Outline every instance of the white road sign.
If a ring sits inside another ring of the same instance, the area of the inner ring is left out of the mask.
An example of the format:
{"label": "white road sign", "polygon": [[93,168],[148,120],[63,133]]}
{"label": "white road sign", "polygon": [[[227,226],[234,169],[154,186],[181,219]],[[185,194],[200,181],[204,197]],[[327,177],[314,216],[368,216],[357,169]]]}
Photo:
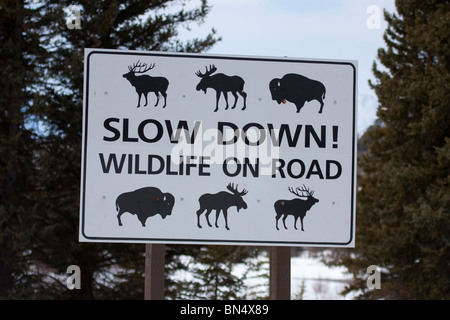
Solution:
{"label": "white road sign", "polygon": [[357,62],[353,61],[239,56],[93,49],[85,49],[83,136],[80,211],[80,241],[109,242],[220,244],[353,247],[355,227]]}

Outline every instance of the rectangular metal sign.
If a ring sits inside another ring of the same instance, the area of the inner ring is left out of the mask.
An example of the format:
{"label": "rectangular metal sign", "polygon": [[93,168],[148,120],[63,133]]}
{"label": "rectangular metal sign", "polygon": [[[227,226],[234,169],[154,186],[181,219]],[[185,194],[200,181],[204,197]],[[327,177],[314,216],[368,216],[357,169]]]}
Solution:
{"label": "rectangular metal sign", "polygon": [[92,49],[85,49],[84,101],[81,190],[80,203],[80,241],[109,242],[219,244],[354,247],[355,224],[357,62],[353,61],[304,59]]}

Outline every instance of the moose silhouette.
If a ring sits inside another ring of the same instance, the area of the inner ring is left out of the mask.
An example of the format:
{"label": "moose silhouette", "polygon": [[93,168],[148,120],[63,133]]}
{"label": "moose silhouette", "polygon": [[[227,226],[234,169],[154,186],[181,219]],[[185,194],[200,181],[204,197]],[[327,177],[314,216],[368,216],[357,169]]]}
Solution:
{"label": "moose silhouette", "polygon": [[238,97],[237,92],[243,97],[244,101],[242,110],[246,110],[246,101],[247,93],[243,91],[244,89],[244,81],[241,77],[237,76],[228,76],[222,73],[212,75],[217,69],[214,65],[210,65],[210,70],[207,66],[205,73],[201,74],[200,70],[195,73],[201,79],[196,88],[197,91],[203,90],[206,95],[208,87],[216,90],[216,107],[214,112],[218,112],[218,105],[221,93],[222,93],[224,97],[226,102],[226,106],[225,110],[228,110],[229,107],[228,102],[228,92],[232,93],[235,99],[232,109],[236,107]]}
{"label": "moose silhouette", "polygon": [[163,77],[153,77],[148,75],[136,76],[136,74],[144,73],[154,68],[155,64],[154,63],[148,66],[146,63],[140,63],[140,59],[136,63],[128,67],[129,72],[122,76],[127,79],[135,88],[138,95],[138,103],[137,107],[139,108],[142,94],[144,95],[145,99],[145,107],[148,103],[147,96],[149,92],[154,92],[157,99],[155,107],[159,104],[159,93],[164,97],[164,103],[163,108],[167,107],[166,106],[166,100],[167,96],[166,92],[170,81]]}
{"label": "moose silhouette", "polygon": [[320,104],[319,113],[322,113],[322,109],[323,109],[326,90],[324,85],[318,81],[310,79],[302,75],[296,74],[286,74],[281,79],[277,78],[271,80],[269,84],[269,88],[272,96],[272,100],[276,100],[278,104],[282,103],[286,103],[286,100],[292,103],[296,106],[297,113],[299,113],[304,104],[313,100],[317,100]]}
{"label": "moose silhouette", "polygon": [[[313,197],[314,191],[311,191],[303,185],[301,189],[298,186],[295,191],[292,188],[288,187],[289,191],[298,197],[306,197],[306,200],[298,199],[298,198],[290,200],[279,200],[274,203],[274,207],[276,212],[276,227],[279,231],[278,225],[278,221],[282,215],[283,216],[282,220],[285,229],[287,229],[285,222],[286,218],[291,214],[294,218],[294,228],[297,230],[296,224],[299,217],[300,218],[301,224],[301,230],[304,231],[303,224],[303,220],[307,211],[316,203],[320,201]],[[298,193],[301,192],[301,194]]]}
{"label": "moose silhouette", "polygon": [[199,198],[200,208],[197,212],[197,224],[198,228],[202,228],[200,221],[200,217],[202,213],[206,210],[206,220],[210,228],[212,226],[209,220],[209,216],[212,210],[216,210],[216,216],[215,225],[218,229],[218,219],[221,211],[223,211],[225,222],[225,226],[227,230],[230,230],[228,226],[227,214],[228,214],[227,210],[232,206],[236,206],[238,213],[240,209],[247,209],[247,203],[241,198],[249,192],[244,189],[240,192],[237,191],[238,185],[234,189],[234,184],[230,183],[227,188],[231,193],[225,191],[219,192],[215,194],[204,194]]}

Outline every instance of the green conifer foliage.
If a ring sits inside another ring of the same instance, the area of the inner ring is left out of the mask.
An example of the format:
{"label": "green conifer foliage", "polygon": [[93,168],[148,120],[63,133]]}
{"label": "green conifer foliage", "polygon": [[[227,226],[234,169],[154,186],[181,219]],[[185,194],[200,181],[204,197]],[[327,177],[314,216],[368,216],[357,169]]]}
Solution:
{"label": "green conifer foliage", "polygon": [[[0,298],[73,298],[90,299],[113,298],[143,298],[143,278],[144,246],[78,242],[83,80],[83,60],[84,48],[108,48],[146,50],[165,50],[198,52],[206,50],[219,40],[213,29],[203,40],[193,36],[189,42],[177,39],[179,29],[204,20],[210,9],[206,0],[197,1],[195,6],[188,6],[190,1],[156,0],[147,1],[127,0],[60,1],[52,0],[35,1],[27,0],[11,1],[0,1],[0,178]],[[81,290],[68,290],[66,285],[67,267],[74,264],[81,268]],[[80,28],[68,28],[67,21],[70,5],[80,13]],[[137,279],[141,279],[141,291],[136,289]],[[125,287],[126,282],[136,287]]]}
{"label": "green conifer foliage", "polygon": [[24,7],[23,1],[0,1],[0,8],[0,298],[10,298],[12,288],[25,281],[22,270],[29,267],[25,258],[29,252],[22,241],[25,231],[23,227],[29,220],[29,211],[33,204],[28,191],[33,189],[35,185],[35,169],[32,161],[36,146],[33,137],[32,131],[27,128],[26,123],[30,116],[31,100],[33,93],[33,82],[39,72],[40,54],[45,51],[39,41],[39,34],[43,29],[43,24],[33,19],[36,15],[35,9]]}
{"label": "green conifer foliage", "polygon": [[[373,70],[376,80],[372,85],[379,99],[378,124],[371,127],[361,139],[368,149],[360,158],[358,163],[361,173],[358,178],[356,241],[356,252],[341,253],[334,263],[345,265],[355,276],[355,281],[349,289],[363,290],[362,298],[409,299],[450,299],[450,46],[449,42],[450,28],[450,1],[438,0],[427,1],[411,0],[396,0],[397,13],[384,15],[388,25],[384,37],[387,47],[378,51],[378,58],[383,68],[374,63]],[[368,289],[365,280],[369,276],[366,272],[368,265],[378,265],[381,269],[381,289]]]}

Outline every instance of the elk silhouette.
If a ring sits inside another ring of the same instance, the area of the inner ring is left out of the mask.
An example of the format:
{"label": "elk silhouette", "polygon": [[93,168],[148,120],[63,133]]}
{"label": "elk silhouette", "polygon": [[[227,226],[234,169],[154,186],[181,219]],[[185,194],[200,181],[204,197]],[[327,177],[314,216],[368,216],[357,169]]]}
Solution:
{"label": "elk silhouette", "polygon": [[198,228],[202,228],[200,221],[200,217],[202,213],[206,210],[206,220],[210,228],[212,226],[209,220],[209,216],[212,210],[216,210],[216,216],[215,225],[218,229],[218,219],[221,211],[223,211],[225,222],[225,226],[227,230],[230,230],[228,226],[227,215],[227,211],[231,206],[236,206],[238,213],[240,209],[247,209],[247,203],[241,198],[249,192],[244,189],[240,192],[237,191],[238,184],[234,189],[234,184],[230,183],[227,188],[231,193],[224,191],[214,194],[204,194],[199,198],[200,208],[197,212],[197,224]]}
{"label": "elk silhouette", "polygon": [[[298,186],[295,191],[292,188],[288,187],[288,190],[295,195],[299,197],[306,197],[306,200],[298,199],[298,198],[290,200],[279,200],[274,203],[274,207],[276,212],[276,227],[279,231],[278,225],[278,221],[282,215],[283,217],[283,224],[285,229],[287,229],[285,222],[286,218],[291,214],[294,218],[294,228],[297,230],[296,224],[299,217],[300,218],[301,224],[301,230],[304,231],[303,226],[303,220],[307,211],[316,203],[320,201],[313,197],[314,191],[311,191],[303,185],[301,189]],[[298,193],[301,192],[301,194]]]}
{"label": "elk silhouette", "polygon": [[244,101],[242,110],[246,110],[246,101],[247,93],[243,91],[244,89],[244,81],[241,77],[237,76],[228,76],[222,73],[212,75],[217,69],[214,65],[210,65],[210,70],[207,66],[205,73],[201,74],[200,70],[195,73],[201,79],[196,88],[197,91],[203,90],[206,95],[207,88],[211,88],[216,90],[216,107],[214,112],[218,112],[218,105],[221,93],[223,94],[226,102],[226,106],[225,110],[229,109],[228,100],[228,92],[232,93],[235,99],[232,109],[236,107],[238,97],[237,92],[243,97]]}
{"label": "elk silhouette", "polygon": [[144,73],[154,68],[155,64],[154,63],[148,66],[146,63],[140,63],[140,59],[136,63],[128,67],[129,72],[122,76],[127,79],[135,88],[138,95],[138,103],[137,107],[139,108],[142,94],[144,95],[145,99],[145,107],[148,103],[147,96],[149,92],[154,92],[157,99],[155,107],[159,104],[159,93],[164,97],[164,103],[163,108],[167,107],[166,106],[166,100],[167,96],[166,91],[170,82],[166,78],[162,77],[153,77],[148,75],[136,76],[136,74]]}

